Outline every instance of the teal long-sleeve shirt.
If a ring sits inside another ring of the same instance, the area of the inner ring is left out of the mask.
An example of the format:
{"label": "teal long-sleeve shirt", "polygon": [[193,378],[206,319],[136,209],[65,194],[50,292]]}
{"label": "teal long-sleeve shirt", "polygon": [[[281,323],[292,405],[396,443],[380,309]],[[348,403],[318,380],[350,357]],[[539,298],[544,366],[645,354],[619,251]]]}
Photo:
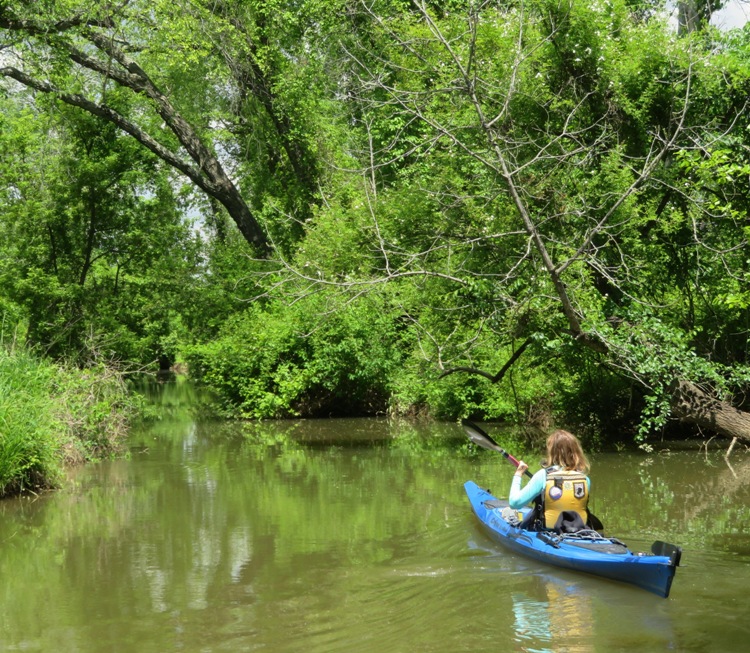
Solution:
{"label": "teal long-sleeve shirt", "polygon": [[[516,475],[513,476],[509,497],[509,506],[513,509],[518,510],[530,503],[538,496],[542,494],[545,488],[547,479],[546,470],[543,468],[534,474],[527,484],[521,489],[521,477]],[[587,476],[587,488],[590,493],[590,480]]]}

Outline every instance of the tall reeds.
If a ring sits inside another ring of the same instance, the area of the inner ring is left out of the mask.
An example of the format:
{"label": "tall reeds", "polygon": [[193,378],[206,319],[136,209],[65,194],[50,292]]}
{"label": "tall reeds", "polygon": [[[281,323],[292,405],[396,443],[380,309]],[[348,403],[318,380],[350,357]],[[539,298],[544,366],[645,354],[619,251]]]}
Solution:
{"label": "tall reeds", "polygon": [[133,404],[119,374],[102,366],[85,370],[66,367],[35,355],[22,347],[0,347],[0,496],[52,487],[60,483],[65,465],[114,455],[121,449],[129,418],[133,413]]}

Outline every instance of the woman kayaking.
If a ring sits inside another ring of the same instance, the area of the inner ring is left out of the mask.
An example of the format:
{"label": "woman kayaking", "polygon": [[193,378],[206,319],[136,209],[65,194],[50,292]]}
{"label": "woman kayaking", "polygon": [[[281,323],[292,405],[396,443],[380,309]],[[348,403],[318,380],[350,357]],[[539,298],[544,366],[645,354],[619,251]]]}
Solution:
{"label": "woman kayaking", "polygon": [[513,478],[509,495],[509,507],[517,511],[534,500],[536,508],[524,522],[522,527],[531,529],[540,527],[571,532],[593,526],[588,511],[590,481],[588,477],[589,463],[576,436],[564,430],[557,430],[548,437],[546,444],[546,461],[542,463],[543,468],[534,474],[525,487],[521,488],[521,478],[529,466],[520,460]]}
{"label": "woman kayaking", "polygon": [[[528,557],[564,568],[582,571],[638,586],[668,598],[676,569],[681,559],[681,547],[661,541],[653,542],[650,554],[634,553],[620,540],[602,535],[602,524],[587,509],[589,482],[587,475],[589,464],[576,437],[565,431],[556,431],[547,440],[547,457],[543,470],[532,476],[526,465],[507,452],[477,425],[462,419],[461,424],[472,442],[483,448],[498,452],[517,468],[517,479],[513,479],[510,500],[511,507],[472,481],[467,481],[464,486],[473,511],[489,536],[510,549]],[[554,527],[559,521],[561,529],[558,533],[544,527],[549,523]],[[521,474],[529,476],[529,483],[521,490]],[[520,528],[538,529],[536,534],[524,534]],[[533,500],[536,509],[525,509],[524,504]],[[582,527],[586,518],[593,530]],[[571,533],[569,526],[575,526],[577,521],[578,531]]]}

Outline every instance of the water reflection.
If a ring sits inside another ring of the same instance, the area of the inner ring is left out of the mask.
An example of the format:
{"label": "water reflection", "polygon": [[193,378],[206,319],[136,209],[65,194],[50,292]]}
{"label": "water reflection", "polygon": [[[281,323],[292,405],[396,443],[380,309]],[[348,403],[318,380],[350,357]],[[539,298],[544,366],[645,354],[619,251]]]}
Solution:
{"label": "water reflection", "polygon": [[[162,419],[132,434],[130,459],[76,469],[65,490],[40,497],[0,502],[0,650],[142,653],[246,651],[333,653],[497,651],[513,646],[522,651],[629,651],[696,650],[695,641],[730,650],[746,640],[744,598],[750,577],[748,491],[721,462],[686,453],[667,456],[601,455],[595,461],[597,511],[628,544],[662,539],[684,544],[686,566],[679,570],[668,602],[637,589],[529,563],[484,540],[462,492],[463,482],[470,478],[497,488],[508,488],[512,470],[502,458],[487,452],[470,455],[454,445],[463,436],[456,425],[413,425],[385,420],[296,421],[246,424],[196,420],[171,387],[158,389],[167,407]],[[738,455],[732,460],[739,479],[750,464]]]}
{"label": "water reflection", "polygon": [[516,650],[550,653],[589,653],[595,650],[593,644],[594,640],[593,613],[591,596],[574,584],[566,584],[563,580],[544,576],[533,576],[526,591],[512,593],[514,621],[516,640],[520,647]]}

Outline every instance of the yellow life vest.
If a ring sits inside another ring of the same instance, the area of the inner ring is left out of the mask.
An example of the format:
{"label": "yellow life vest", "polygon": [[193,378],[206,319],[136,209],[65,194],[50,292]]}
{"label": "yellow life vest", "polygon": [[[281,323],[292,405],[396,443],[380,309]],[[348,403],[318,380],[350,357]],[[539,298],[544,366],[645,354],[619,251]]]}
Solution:
{"label": "yellow life vest", "polygon": [[545,526],[549,528],[553,528],[561,512],[566,510],[575,512],[579,514],[585,524],[588,519],[587,506],[589,496],[587,478],[582,472],[561,470],[556,467],[547,468],[547,478],[544,493],[544,504]]}

